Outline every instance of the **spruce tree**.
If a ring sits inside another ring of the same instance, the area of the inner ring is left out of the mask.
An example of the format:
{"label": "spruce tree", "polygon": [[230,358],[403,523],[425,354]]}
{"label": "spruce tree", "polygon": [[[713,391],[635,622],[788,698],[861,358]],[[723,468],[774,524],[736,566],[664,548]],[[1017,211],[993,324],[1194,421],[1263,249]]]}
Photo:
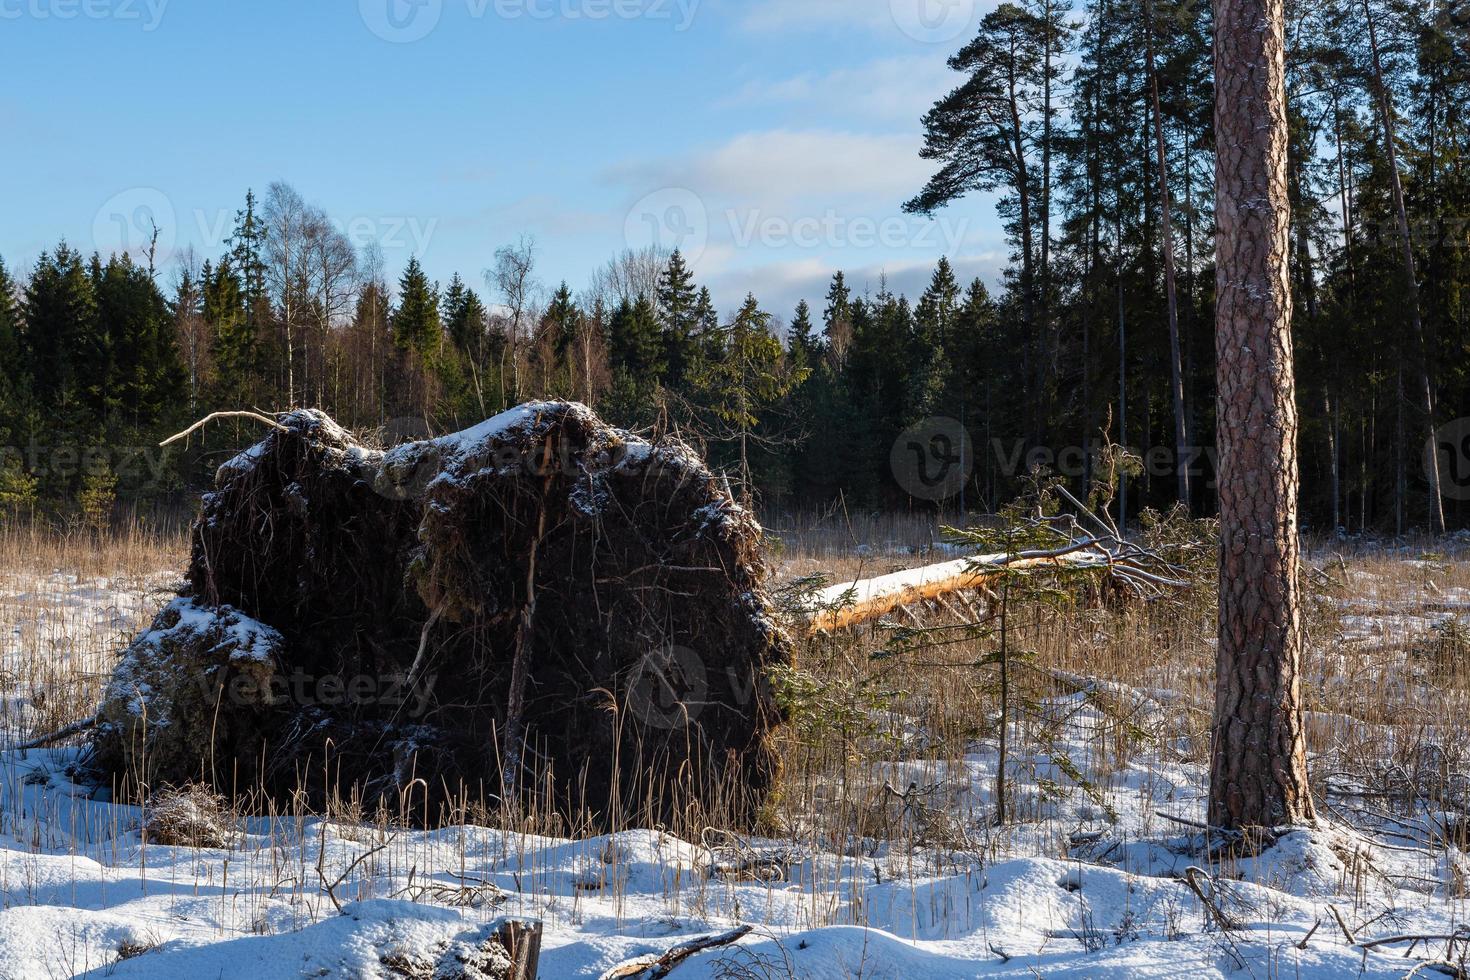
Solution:
{"label": "spruce tree", "polygon": [[823,319],[824,327],[825,347],[838,362],[845,360],[852,340],[852,310],[851,293],[846,283],[844,273],[838,270],[834,275],[828,290]]}
{"label": "spruce tree", "polygon": [[[585,317],[576,302],[567,283],[563,281],[554,294],[544,317],[544,331],[548,337],[540,354],[550,361],[542,367],[548,380],[546,387],[555,389],[550,393],[569,397],[576,389],[577,369],[574,363],[575,351],[586,329]],[[555,382],[550,380],[554,374]]]}
{"label": "spruce tree", "polygon": [[228,257],[239,286],[246,325],[245,334],[249,336],[258,356],[263,353],[257,349],[265,341],[271,317],[271,312],[267,281],[268,270],[266,260],[266,229],[257,210],[257,201],[252,189],[247,191],[245,207],[236,212],[235,228],[226,243],[229,247]]}
{"label": "spruce tree", "polygon": [[[15,284],[1,258],[0,261],[0,445],[8,445],[14,440],[20,428],[26,394],[29,388],[21,352],[19,313]],[[8,478],[4,470],[5,461],[0,459],[0,482],[17,477],[13,472]]]}
{"label": "spruce tree", "polygon": [[761,414],[785,396],[806,377],[806,372],[791,372],[784,363],[781,344],[770,329],[771,316],[761,309],[753,294],[749,294],[734,318],[720,333],[719,356],[702,365],[694,380],[696,399],[712,420],[709,433],[711,441],[731,443],[737,448],[739,473],[744,495],[748,501],[753,493],[751,478],[751,451],[754,434],[761,424]]}
{"label": "spruce tree", "polygon": [[788,329],[788,357],[793,368],[810,372],[820,355],[819,340],[815,335],[809,304],[804,299],[799,301]]}
{"label": "spruce tree", "polygon": [[108,369],[105,375],[93,379],[94,405],[102,418],[135,432],[151,427],[163,417],[164,411],[183,387],[184,375],[167,303],[147,269],[133,263],[129,255],[111,257],[95,282],[96,310],[100,333],[105,339]]}
{"label": "spruce tree", "polygon": [[31,383],[33,399],[39,414],[59,430],[89,424],[100,425],[101,419],[94,414],[88,419],[83,409],[84,388],[101,373],[105,376],[105,339],[98,332],[94,286],[79,254],[63,242],[52,252],[41,254],[23,294],[21,313],[24,328],[21,334],[21,359]]}
{"label": "spruce tree", "polygon": [[684,393],[697,356],[698,337],[700,330],[700,293],[694,286],[693,275],[679,251],[675,250],[659,279],[658,292],[658,307],[664,334],[665,360],[667,366],[666,385],[677,392]]}
{"label": "spruce tree", "polygon": [[444,295],[442,303],[444,329],[459,351],[469,357],[474,357],[483,345],[487,312],[481,300],[474,290],[466,286],[459,274],[455,272]]}
{"label": "spruce tree", "polygon": [[393,336],[396,344],[402,350],[414,352],[423,357],[438,347],[443,337],[437,291],[429,281],[416,257],[411,257],[399,283],[398,305],[392,315]]}
{"label": "spruce tree", "polygon": [[18,314],[14,282],[9,273],[2,258],[0,258],[0,417],[9,409],[13,409],[15,393],[20,387],[22,368],[20,361],[20,348]]}
{"label": "spruce tree", "polygon": [[660,386],[666,371],[666,351],[654,304],[646,295],[640,295],[636,301],[622,300],[612,317],[608,327],[609,365],[612,376],[612,387],[608,399],[609,413],[615,422],[627,425],[651,423],[656,408]]}
{"label": "spruce tree", "polygon": [[657,386],[663,379],[667,370],[667,353],[653,303],[647,296],[641,295],[634,302],[621,302],[613,317],[609,328],[610,366],[615,371],[625,371],[649,387]]}
{"label": "spruce tree", "polygon": [[248,299],[233,265],[231,256],[226,254],[212,270],[206,271],[203,289],[203,314],[212,338],[212,351],[220,400],[225,404],[250,404],[258,391],[262,364],[255,324],[249,314]]}

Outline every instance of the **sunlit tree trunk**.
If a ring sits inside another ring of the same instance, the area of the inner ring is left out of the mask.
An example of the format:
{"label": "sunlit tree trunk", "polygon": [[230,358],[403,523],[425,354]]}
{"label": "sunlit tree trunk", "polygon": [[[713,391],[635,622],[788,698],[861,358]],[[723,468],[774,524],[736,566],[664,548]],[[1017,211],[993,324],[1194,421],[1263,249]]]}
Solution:
{"label": "sunlit tree trunk", "polygon": [[1212,824],[1229,828],[1268,827],[1312,821],[1314,814],[1307,778],[1300,677],[1303,641],[1299,588],[1297,418],[1291,334],[1290,243],[1283,0],[1224,0],[1216,6],[1215,44],[1217,163],[1217,333],[1219,480],[1221,535],[1217,695],[1214,716],[1209,817]]}

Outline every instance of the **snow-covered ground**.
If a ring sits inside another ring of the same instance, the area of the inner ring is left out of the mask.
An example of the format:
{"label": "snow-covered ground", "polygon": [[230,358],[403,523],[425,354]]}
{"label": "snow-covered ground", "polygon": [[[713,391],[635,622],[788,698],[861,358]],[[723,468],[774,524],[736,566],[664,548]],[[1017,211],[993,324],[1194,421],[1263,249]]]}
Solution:
{"label": "snow-covered ground", "polygon": [[[1192,710],[1170,691],[1143,691],[1114,682],[1042,704],[1052,735],[1043,752],[1033,744],[1011,760],[1020,822],[1002,831],[988,827],[997,754],[985,744],[960,761],[927,759],[917,737],[909,760],[863,776],[885,794],[898,840],[833,839],[795,829],[781,840],[742,839],[714,831],[693,842],[646,829],[569,841],[464,826],[428,832],[292,817],[246,819],[226,848],[169,847],[143,839],[147,814],[72,781],[77,748],[0,752],[0,977],[427,977],[456,940],[474,942],[499,916],[530,917],[545,922],[542,977],[595,977],[632,958],[745,923],[754,928],[740,943],[703,952],[676,968],[674,978],[1249,977],[1404,977],[1423,959],[1444,955],[1446,940],[1423,943],[1405,960],[1409,942],[1362,946],[1395,935],[1452,935],[1466,922],[1470,859],[1427,834],[1434,822],[1352,827],[1332,813],[1318,830],[1292,833],[1260,857],[1213,866],[1201,855],[1204,772],[1182,749]],[[57,576],[24,583],[13,576],[3,583],[5,661],[12,670],[32,662],[37,638],[91,662],[153,611],[161,578],[90,582]],[[1433,597],[1437,608],[1405,610],[1386,584],[1381,594],[1356,588],[1338,644],[1377,642],[1394,629],[1423,630],[1394,617],[1453,617],[1460,594]],[[1155,751],[1100,759],[1098,732],[1121,712],[1156,740]],[[38,709],[26,694],[9,717],[14,732]],[[17,618],[22,607],[41,617],[69,616],[69,629]],[[102,637],[95,645],[75,640],[91,629]]]}

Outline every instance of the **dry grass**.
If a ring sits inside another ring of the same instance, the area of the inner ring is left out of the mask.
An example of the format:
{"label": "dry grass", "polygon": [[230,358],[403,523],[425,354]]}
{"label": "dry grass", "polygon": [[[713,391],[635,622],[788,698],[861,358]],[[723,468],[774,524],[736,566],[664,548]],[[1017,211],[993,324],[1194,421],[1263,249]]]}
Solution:
{"label": "dry grass", "polygon": [[[871,856],[879,880],[924,870],[963,873],[999,856],[1065,856],[1082,823],[1107,830],[1118,799],[1135,796],[1139,813],[1197,807],[1204,788],[1197,776],[1207,760],[1215,632],[1212,589],[1208,583],[1170,605],[1109,607],[1092,600],[1026,605],[1016,615],[1014,646],[1026,654],[1015,696],[1011,820],[996,828],[991,791],[967,772],[992,755],[1000,709],[990,669],[977,665],[995,640],[956,632],[912,633],[896,653],[892,623],[805,641],[782,690],[793,717],[780,738],[784,771],[757,838],[699,826],[667,826],[670,835],[709,846],[715,859],[709,874],[681,878],[666,896],[671,917],[729,905],[736,882],[764,881],[783,889],[792,865],[815,853]],[[1470,683],[1461,636],[1432,628],[1433,617],[1470,608],[1470,566],[1424,545],[1389,553],[1373,548],[1312,548],[1306,689],[1314,780],[1325,813],[1418,844],[1464,843],[1470,832]],[[11,527],[0,532],[0,636],[9,637],[1,723],[15,736],[35,735],[87,716],[115,655],[166,598],[187,554],[181,532],[132,529],[107,539]],[[948,558],[933,520],[780,521],[779,577],[784,583],[822,572],[833,582]],[[399,815],[365,813],[349,799],[334,805],[320,836],[382,849],[346,871],[333,896],[342,900],[375,897],[379,874],[454,863],[424,837],[399,832]],[[282,844],[240,855],[241,890],[266,883],[324,906],[314,870],[285,859],[287,841],[307,840],[311,814],[242,798],[215,802],[225,824],[252,814],[266,816]],[[492,811],[470,797],[439,817],[444,821],[580,838],[587,830],[546,813]],[[836,865],[829,880],[818,861],[800,887],[810,901],[812,927],[852,916],[853,882]],[[618,901],[620,854],[613,849],[591,862],[577,892]],[[73,600],[91,582],[121,596],[100,622]],[[506,835],[501,846],[523,848],[524,889],[537,891],[536,839]],[[127,827],[99,828],[88,836],[100,860]],[[930,610],[908,625],[925,629],[956,624],[950,612]],[[25,826],[12,816],[3,830],[49,839],[35,814]],[[479,881],[465,880],[463,900],[493,906]],[[420,898],[454,904],[450,898],[418,885]],[[631,806],[624,827],[640,826],[639,807]],[[1162,821],[1142,833],[1178,833]]]}
{"label": "dry grass", "polygon": [[134,521],[107,535],[80,529],[61,531],[36,523],[0,523],[0,649],[5,655],[0,664],[0,729],[24,739],[57,730],[93,713],[117,655],[172,594],[187,562],[187,528],[178,522],[150,525]]}

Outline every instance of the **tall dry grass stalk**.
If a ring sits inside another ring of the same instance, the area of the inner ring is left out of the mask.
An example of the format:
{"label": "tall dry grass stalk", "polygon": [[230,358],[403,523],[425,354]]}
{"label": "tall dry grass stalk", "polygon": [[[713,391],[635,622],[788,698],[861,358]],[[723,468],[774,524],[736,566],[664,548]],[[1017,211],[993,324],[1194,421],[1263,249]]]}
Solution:
{"label": "tall dry grass stalk", "polygon": [[[1208,584],[1166,605],[1115,605],[1088,595],[1018,610],[1013,643],[1026,652],[1013,707],[1011,821],[995,827],[986,761],[993,763],[999,713],[996,690],[981,664],[993,643],[961,631],[943,631],[892,656],[892,623],[803,641],[796,669],[777,679],[791,719],[781,732],[782,776],[757,828],[732,828],[719,812],[692,814],[657,830],[708,848],[714,866],[693,874],[671,856],[665,896],[670,916],[740,912],[735,884],[765,881],[771,890],[799,886],[813,927],[862,919],[864,881],[934,873],[977,875],[989,860],[1012,856],[1066,856],[1081,823],[1105,830],[1119,809],[1144,814],[1143,834],[1173,834],[1179,827],[1150,823],[1154,810],[1199,814],[1208,751],[1215,626],[1212,588]],[[1311,551],[1307,700],[1315,787],[1327,813],[1346,819],[1399,820],[1396,833],[1432,844],[1469,837],[1470,680],[1459,635],[1431,629],[1430,618],[1470,600],[1470,566],[1442,555],[1320,548]],[[15,525],[0,529],[0,636],[7,637],[0,722],[12,738],[23,739],[88,716],[117,653],[167,598],[187,556],[182,528],[133,526],[102,537]],[[383,846],[330,890],[334,899],[380,897],[381,882],[417,869],[467,867],[467,855],[497,848],[522,871],[518,896],[503,899],[467,881],[462,901],[530,905],[563,838],[588,842],[578,894],[619,899],[625,855],[598,835],[589,816],[559,813],[534,801],[511,809],[472,789],[432,814],[411,790],[395,808],[370,813],[358,799],[334,799],[323,814],[271,801],[249,787],[225,787],[225,824],[250,826],[270,839],[230,866],[240,896],[272,888],[297,893],[307,908],[330,909],[322,895],[333,839]],[[947,557],[936,520],[831,517],[771,521],[781,540],[776,556],[783,582],[824,571],[833,582]],[[0,828],[44,847],[64,841],[99,860],[114,859],[129,825],[123,809],[71,809],[2,814]],[[611,831],[651,827],[655,800],[621,800]],[[910,629],[955,626],[954,610],[920,610],[905,622]],[[405,828],[422,823],[456,828],[456,845]],[[134,786],[112,787],[116,800],[135,799]],[[1426,821],[1430,811],[1462,814],[1459,820]]]}

